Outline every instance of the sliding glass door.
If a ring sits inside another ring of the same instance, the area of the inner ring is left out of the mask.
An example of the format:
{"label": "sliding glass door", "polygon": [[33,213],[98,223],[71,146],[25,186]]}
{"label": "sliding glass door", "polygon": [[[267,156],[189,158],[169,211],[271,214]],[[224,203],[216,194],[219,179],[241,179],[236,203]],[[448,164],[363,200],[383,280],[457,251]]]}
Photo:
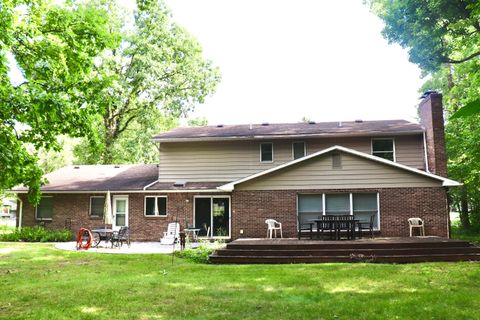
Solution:
{"label": "sliding glass door", "polygon": [[223,237],[227,238],[230,237],[230,198],[222,196],[215,197],[205,196],[195,197],[194,210],[194,214],[195,228],[200,228],[199,236],[218,237]]}

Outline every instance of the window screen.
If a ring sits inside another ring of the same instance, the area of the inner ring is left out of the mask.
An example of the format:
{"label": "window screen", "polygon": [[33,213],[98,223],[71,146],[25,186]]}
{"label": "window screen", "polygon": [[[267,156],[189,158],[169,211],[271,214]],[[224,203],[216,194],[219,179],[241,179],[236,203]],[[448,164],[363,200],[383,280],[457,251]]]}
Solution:
{"label": "window screen", "polygon": [[353,194],[353,212],[356,219],[362,222],[369,222],[371,217],[374,216],[374,228],[378,229],[378,214],[377,193],[361,193],[359,194]]}
{"label": "window screen", "polygon": [[343,215],[350,214],[350,201],[349,194],[327,194],[326,197],[326,214],[335,215]]}
{"label": "window screen", "polygon": [[161,197],[156,197],[150,196],[145,198],[145,215],[148,216],[155,216],[157,215],[162,216],[166,216],[167,214],[167,198],[163,196]]}
{"label": "window screen", "polygon": [[305,156],[305,143],[303,142],[294,142],[292,146],[293,150],[293,160],[301,158]]}
{"label": "window screen", "polygon": [[154,216],[155,214],[155,197],[146,197],[145,206],[145,215],[148,216]]}
{"label": "window screen", "polygon": [[45,198],[41,198],[40,202],[37,207],[37,219],[40,220],[48,220],[52,219],[53,215],[53,198],[51,197],[43,197]]}
{"label": "window screen", "polygon": [[323,215],[322,194],[311,194],[307,195],[298,195],[298,214],[299,224],[303,224],[313,219],[318,219],[318,217]]}
{"label": "window screen", "polygon": [[262,143],[261,146],[261,162],[272,162],[273,160],[273,144],[271,143]]}
{"label": "window screen", "polygon": [[93,216],[103,216],[104,207],[105,201],[105,197],[91,197],[90,200],[90,215]]}
{"label": "window screen", "polygon": [[386,159],[392,161],[394,161],[394,144],[393,139],[376,139],[372,140],[372,155]]}
{"label": "window screen", "polygon": [[162,216],[166,216],[167,214],[167,198],[165,197],[158,197],[157,200],[158,215]]}

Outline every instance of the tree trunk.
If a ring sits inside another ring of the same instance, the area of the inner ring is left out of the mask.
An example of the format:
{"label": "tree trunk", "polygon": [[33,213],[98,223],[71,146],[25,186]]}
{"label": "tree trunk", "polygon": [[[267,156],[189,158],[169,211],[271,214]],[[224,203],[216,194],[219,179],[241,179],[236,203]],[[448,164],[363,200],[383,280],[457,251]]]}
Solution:
{"label": "tree trunk", "polygon": [[467,188],[464,186],[462,186],[461,197],[461,203],[460,220],[462,229],[466,230],[470,228],[470,225],[468,200]]}
{"label": "tree trunk", "polygon": [[104,136],[103,140],[104,144],[104,148],[102,152],[101,160],[102,164],[113,164],[113,147],[117,137],[118,127],[117,118],[113,116],[113,112],[112,108],[108,108],[104,116]]}

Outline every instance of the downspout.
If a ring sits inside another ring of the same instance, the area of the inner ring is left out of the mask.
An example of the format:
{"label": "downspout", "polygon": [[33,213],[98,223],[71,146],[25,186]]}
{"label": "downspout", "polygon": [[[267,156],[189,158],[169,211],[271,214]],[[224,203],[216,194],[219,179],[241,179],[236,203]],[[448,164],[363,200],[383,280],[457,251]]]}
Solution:
{"label": "downspout", "polygon": [[158,179],[149,184],[143,187],[143,190],[146,190],[147,189],[159,181]]}
{"label": "downspout", "polygon": [[18,199],[19,203],[18,218],[18,229],[20,230],[22,229],[23,217],[23,202],[19,196]]}
{"label": "downspout", "polygon": [[428,155],[426,141],[425,129],[423,127],[423,136],[424,152],[425,166],[426,172],[430,172],[428,164]]}

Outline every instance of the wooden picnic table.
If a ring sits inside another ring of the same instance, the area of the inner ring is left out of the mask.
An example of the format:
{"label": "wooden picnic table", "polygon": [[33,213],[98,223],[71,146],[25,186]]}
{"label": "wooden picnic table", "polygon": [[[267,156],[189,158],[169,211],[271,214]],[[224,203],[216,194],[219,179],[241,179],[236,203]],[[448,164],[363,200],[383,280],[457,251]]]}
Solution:
{"label": "wooden picnic table", "polygon": [[321,216],[317,219],[308,220],[317,224],[317,238],[320,238],[320,232],[323,236],[323,231],[328,231],[331,239],[337,240],[341,240],[341,235],[343,231],[347,233],[347,239],[351,240],[355,240],[355,236],[356,224],[360,221],[353,218],[353,216],[348,215],[342,216],[329,215]]}

